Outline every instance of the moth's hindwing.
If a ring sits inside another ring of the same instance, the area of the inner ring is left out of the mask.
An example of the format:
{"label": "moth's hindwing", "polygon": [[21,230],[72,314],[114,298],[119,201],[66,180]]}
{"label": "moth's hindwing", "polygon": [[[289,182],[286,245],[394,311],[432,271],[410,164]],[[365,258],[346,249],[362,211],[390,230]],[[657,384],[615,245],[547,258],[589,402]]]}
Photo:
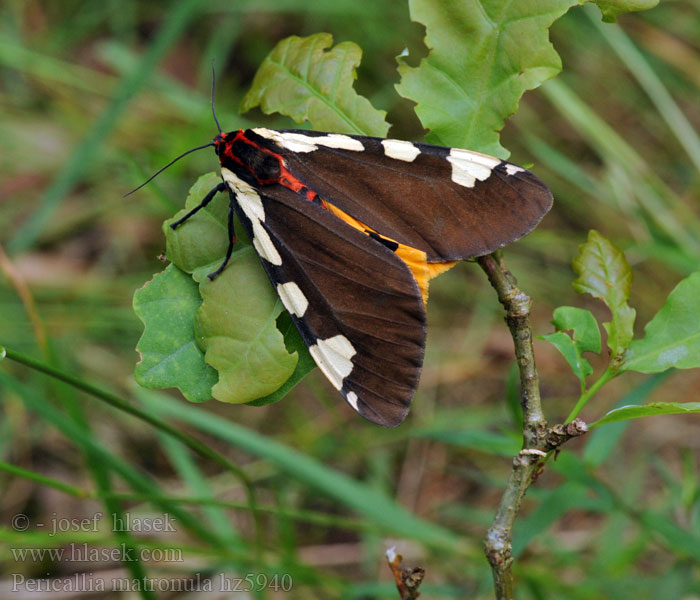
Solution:
{"label": "moth's hindwing", "polygon": [[281,185],[251,186],[224,166],[222,176],[237,197],[237,210],[259,254],[269,277],[318,365],[330,381],[359,413],[371,421],[386,426],[395,426],[403,421],[418,383],[423,357],[425,338],[425,312],[420,290],[409,268],[383,243],[348,225],[326,210]]}
{"label": "moth's hindwing", "polygon": [[529,171],[499,159],[471,151],[396,140],[296,130],[276,131],[260,128],[246,131],[246,135],[261,145],[281,155],[290,173],[310,189],[356,219],[391,239],[426,252],[429,262],[453,261],[487,254],[522,237],[533,229],[552,205],[552,196],[545,184]]}

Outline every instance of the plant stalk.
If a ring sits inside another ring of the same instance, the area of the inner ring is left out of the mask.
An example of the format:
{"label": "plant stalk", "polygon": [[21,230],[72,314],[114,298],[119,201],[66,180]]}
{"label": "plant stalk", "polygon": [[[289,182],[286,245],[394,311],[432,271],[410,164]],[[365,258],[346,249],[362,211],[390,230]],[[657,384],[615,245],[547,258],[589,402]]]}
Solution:
{"label": "plant stalk", "polygon": [[516,286],[516,281],[506,268],[500,256],[486,255],[476,260],[487,276],[506,312],[505,319],[514,341],[515,353],[520,375],[521,393],[521,405],[523,412],[523,448],[513,461],[512,470],[495,516],[485,538],[485,551],[492,570],[497,600],[514,600],[512,565],[512,529],[523,499],[547,453],[547,425],[541,405],[538,374],[536,369],[529,318],[531,299]]}
{"label": "plant stalk", "polygon": [[598,391],[604,385],[609,381],[615,377],[617,373],[612,369],[609,366],[594,383],[593,385],[582,393],[579,399],[564,423],[569,423],[575,419],[588,402]]}

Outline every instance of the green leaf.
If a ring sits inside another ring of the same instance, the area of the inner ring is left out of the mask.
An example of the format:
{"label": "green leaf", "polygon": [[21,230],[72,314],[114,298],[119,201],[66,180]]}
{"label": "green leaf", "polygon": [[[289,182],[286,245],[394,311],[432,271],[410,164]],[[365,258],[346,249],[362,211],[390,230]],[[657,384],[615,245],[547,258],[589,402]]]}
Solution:
{"label": "green leaf", "polygon": [[[237,239],[232,257],[226,269],[212,283],[206,276],[221,264],[228,246],[227,216],[229,200],[225,194],[219,194],[204,208],[174,230],[169,225],[200,203],[203,197],[220,182],[220,177],[213,172],[199,178],[189,192],[185,207],[163,225],[167,243],[167,256],[181,269],[193,274],[195,281],[190,280],[197,297],[197,305],[188,307],[191,313],[186,317],[191,320],[190,336],[204,353],[201,360],[220,372],[217,379],[212,380],[208,397],[227,402],[265,404],[279,400],[315,366],[291,319],[280,317],[281,305],[240,225],[236,226]],[[278,317],[283,321],[281,334],[278,328]]]}
{"label": "green leaf", "polygon": [[646,326],[644,338],[632,342],[622,361],[621,370],[648,373],[661,372],[671,367],[680,368],[693,368],[700,367],[700,272],[696,272],[680,282],[670,294],[661,309]]}
{"label": "green leaf", "polygon": [[601,338],[599,329],[595,318],[591,312],[587,310],[575,307],[562,306],[554,310],[552,323],[558,331],[573,330],[573,339],[580,352],[589,352],[601,353]]}
{"label": "green leaf", "polygon": [[298,360],[294,371],[284,384],[276,391],[268,395],[247,403],[256,406],[261,406],[279,401],[311,371],[316,368],[316,364],[310,354],[306,345],[287,312],[283,311],[277,319],[277,327],[283,335],[287,351],[291,354],[296,352],[298,356]]}
{"label": "green leaf", "polygon": [[[400,95],[417,103],[415,110],[423,126],[431,131],[425,138],[431,143],[473,149],[506,159],[510,153],[499,144],[499,132],[503,127],[505,120],[517,110],[519,101],[524,92],[537,87],[561,71],[561,60],[549,40],[549,29],[553,22],[566,13],[571,7],[583,4],[585,0],[541,0],[537,2],[504,2],[500,0],[482,0],[466,2],[462,0],[409,0],[411,19],[426,27],[425,45],[430,49],[428,56],[422,59],[418,67],[410,67],[402,57],[398,58],[401,81],[395,86]],[[597,0],[605,20],[612,20],[622,12],[653,7],[659,0]]]}
{"label": "green leaf", "polygon": [[651,416],[673,414],[700,413],[700,402],[679,403],[671,402],[657,402],[641,406],[627,406],[615,409],[609,412],[599,420],[588,425],[589,429],[602,425],[619,421]]}
{"label": "green leaf", "polygon": [[611,322],[602,324],[608,334],[608,345],[614,357],[621,355],[629,345],[633,336],[633,328],[636,312],[627,304],[632,278],[632,272],[623,252],[610,241],[595,230],[590,230],[587,242],[579,246],[579,255],[573,260],[573,269],[579,276],[573,283],[574,290],[581,294],[588,293],[604,302],[610,309],[612,316]]}
{"label": "green leaf", "polygon": [[210,272],[209,264],[200,268],[192,275],[200,285],[202,300],[195,322],[195,334],[200,346],[205,352],[205,360],[219,372],[219,380],[211,392],[217,400],[232,403],[246,403],[268,395],[278,390],[293,373],[297,364],[298,354],[287,352],[282,334],[277,327],[277,319],[283,308],[263,270],[259,268],[259,258],[250,245],[233,253],[227,268],[212,282],[207,276]]}
{"label": "green leaf", "polygon": [[600,9],[603,15],[603,21],[608,22],[615,22],[618,15],[626,12],[646,10],[656,6],[659,0],[596,0],[596,3]]}
{"label": "green leaf", "polygon": [[[575,307],[564,307],[555,308],[552,322],[557,331],[551,334],[543,335],[538,337],[552,343],[564,357],[583,386],[585,385],[585,378],[593,373],[593,369],[588,361],[582,357],[582,353],[588,351],[600,353],[601,349],[601,338],[597,323],[591,312]],[[572,337],[563,332],[571,329],[573,333]]]}
{"label": "green leaf", "polygon": [[359,134],[385,137],[389,127],[385,119],[386,112],[375,109],[367,99],[357,94],[353,88],[355,70],[360,64],[362,53],[360,47],[351,42],[343,42],[330,49],[334,39],[327,33],[320,33],[303,38],[292,36],[280,41],[266,58],[256,73],[252,86],[242,101],[241,111],[245,112],[258,105],[265,114],[276,112],[291,117],[297,124],[309,120],[315,129],[343,133]]}
{"label": "green leaf", "polygon": [[431,143],[472,149],[504,158],[508,157],[508,151],[500,145],[498,132],[502,129],[506,118],[517,110],[519,100],[525,91],[534,88],[561,71],[561,61],[549,40],[549,26],[580,1],[574,0],[545,0],[538,2],[504,2],[500,0],[482,0],[475,2],[460,0],[409,0],[411,19],[426,26],[425,44],[431,51],[415,68],[399,58],[400,83],[396,87],[400,95],[416,102],[416,112],[424,127],[431,131],[426,138]]}
{"label": "green leaf", "polygon": [[[212,172],[199,177],[188,193],[184,208],[162,224],[166,239],[166,256],[183,271],[190,273],[203,266],[208,266],[212,272],[224,258],[228,245],[227,216],[229,200],[227,194],[217,194],[208,206],[198,212],[177,228],[173,230],[170,225],[198,205],[207,193],[221,182],[221,176]],[[246,241],[237,240],[234,250],[239,250]],[[237,233],[240,233],[241,227],[237,227]]]}
{"label": "green leaf", "polygon": [[563,332],[559,331],[555,333],[539,336],[539,338],[549,342],[555,346],[563,356],[582,385],[585,385],[585,378],[589,375],[593,373],[593,369],[589,362],[581,356],[581,354],[574,341],[570,336]]}
{"label": "green leaf", "polygon": [[178,388],[189,401],[200,402],[211,399],[211,390],[217,379],[217,374],[204,360],[204,355],[195,342],[194,335],[194,316],[201,303],[196,283],[174,265],[169,265],[163,272],[156,275],[151,281],[135,292],[133,302],[134,311],[144,324],[144,331],[136,347],[142,357],[135,369],[136,382],[147,388]]}

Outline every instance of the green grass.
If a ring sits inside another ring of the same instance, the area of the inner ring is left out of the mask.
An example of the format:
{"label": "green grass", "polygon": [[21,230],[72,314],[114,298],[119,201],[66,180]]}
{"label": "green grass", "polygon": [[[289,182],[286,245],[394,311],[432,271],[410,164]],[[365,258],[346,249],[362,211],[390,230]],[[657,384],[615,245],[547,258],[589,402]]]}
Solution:
{"label": "green grass", "polygon": [[[263,58],[282,37],[330,31],[337,42],[352,39],[365,51],[355,88],[389,114],[392,136],[419,139],[423,132],[411,108],[392,88],[398,80],[394,59],[406,46],[421,53],[421,26],[410,23],[404,3],[361,3],[346,1],[208,3],[184,0],[162,7],[161,3],[116,2],[4,3],[0,12],[0,240],[17,274],[33,295],[36,311],[28,311],[5,267],[0,278],[0,344],[99,389],[82,390],[8,358],[0,362],[0,469],[1,495],[0,558],[4,585],[11,573],[62,580],[77,569],[67,561],[17,561],[12,550],[89,543],[94,547],[181,548],[183,560],[125,562],[123,577],[160,579],[204,573],[292,575],[292,598],[397,598],[382,553],[395,542],[408,563],[426,568],[426,598],[491,598],[491,576],[480,545],[509,471],[508,449],[519,444],[518,425],[508,402],[512,346],[494,294],[475,265],[464,264],[436,280],[431,288],[427,361],[409,421],[396,430],[379,429],[354,415],[316,371],[281,402],[263,407],[188,403],[177,394],[140,389],[132,380],[141,325],[131,309],[133,292],[164,267],[157,257],[165,248],[160,224],[184,204],[184,195],[198,176],[216,168],[215,157],[203,151],[177,164],[136,196],[121,196],[178,153],[208,141],[215,133],[209,110],[210,59],[217,57],[217,111],[226,130],[255,123],[289,128],[289,120],[236,110]],[[667,2],[650,11],[621,17],[619,25],[598,24],[596,10],[572,9],[550,32],[564,63],[563,74],[526,96],[500,138],[515,162],[529,164],[554,190],[556,206],[537,231],[505,253],[509,266],[533,301],[534,333],[549,333],[553,308],[563,304],[589,307],[602,321],[610,318],[604,309],[572,292],[570,261],[593,227],[624,248],[635,274],[630,303],[638,310],[638,328],[649,320],[678,281],[700,267],[698,71],[700,22],[692,2]],[[690,598],[699,595],[700,495],[696,416],[666,416],[605,426],[567,446],[530,491],[514,536],[519,599]],[[593,422],[614,406],[647,401],[698,401],[699,376],[691,371],[650,377],[631,375],[611,381],[585,408],[582,418]],[[535,342],[547,418],[553,423],[564,420],[579,394],[579,384],[552,347]],[[97,512],[175,518],[175,532],[112,532],[105,517],[97,531],[69,531],[55,537],[35,525],[60,517],[91,519]],[[98,578],[116,564],[78,565]],[[13,529],[12,516],[27,514],[29,530]],[[590,359],[598,375],[604,363]],[[255,597],[276,597],[269,588]]]}

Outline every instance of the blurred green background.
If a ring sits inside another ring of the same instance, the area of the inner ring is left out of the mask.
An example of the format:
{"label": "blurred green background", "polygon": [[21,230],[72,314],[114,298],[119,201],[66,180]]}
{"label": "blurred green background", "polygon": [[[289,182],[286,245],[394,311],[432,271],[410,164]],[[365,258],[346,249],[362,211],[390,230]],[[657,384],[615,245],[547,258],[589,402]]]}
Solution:
{"label": "blurred green background", "polygon": [[[490,598],[491,576],[480,546],[520,443],[512,343],[493,291],[476,265],[463,263],[431,284],[427,357],[409,421],[395,431],[378,428],[355,415],[316,370],[280,403],[260,408],[209,403],[190,407],[178,394],[140,390],[134,382],[135,346],[143,328],[131,309],[132,292],[163,268],[161,222],[179,209],[195,177],[218,168],[213,154],[199,152],[178,163],[137,195],[122,196],[179,153],[207,142],[216,134],[209,107],[211,59],[217,60],[217,113],[225,130],[257,125],[292,127],[290,120],[236,111],[259,63],[281,38],[324,31],[359,44],[365,52],[355,88],[388,113],[392,137],[419,140],[424,133],[409,103],[397,96],[395,57],[408,47],[413,62],[425,53],[422,27],[411,22],[405,2],[305,1],[172,2],[7,0],[0,7],[0,240],[6,256],[0,262],[0,343],[112,392],[203,441],[240,468],[254,488],[261,517],[252,519],[242,478],[128,414],[7,359],[0,366],[1,450],[0,596],[9,597],[14,576],[61,579],[88,571],[92,580],[144,576],[164,581],[203,574],[290,576],[292,592],[267,588],[251,597],[340,598],[393,598],[397,596],[382,554],[394,542],[407,561],[426,568],[425,598]],[[552,27],[550,39],[563,59],[563,74],[526,96],[501,136],[513,162],[530,166],[553,189],[555,205],[538,230],[506,251],[506,262],[533,300],[534,333],[548,333],[552,310],[562,304],[589,307],[602,320],[609,318],[602,305],[572,292],[570,262],[589,229],[595,228],[624,249],[635,273],[631,303],[638,311],[637,335],[676,283],[700,266],[700,110],[700,11],[696,1],[665,1],[652,11],[622,16],[618,25],[603,24],[594,8],[575,8]],[[532,488],[514,533],[520,598],[700,598],[700,542],[697,419],[665,416],[606,427],[568,445]],[[614,381],[583,411],[590,422],[620,402],[699,400],[700,377],[691,371],[649,378],[629,374]],[[578,383],[552,346],[535,342],[546,414],[551,423],[563,420],[578,396]],[[114,511],[140,517],[175,516],[177,531],[129,535],[108,526],[50,536],[36,525],[57,518],[84,519]],[[85,541],[96,547],[171,548],[182,553],[128,562],[18,556],[17,548],[67,547]],[[28,531],[13,526],[16,514],[28,515]],[[166,593],[132,592],[132,597],[172,597]],[[94,597],[117,597],[108,590]]]}

